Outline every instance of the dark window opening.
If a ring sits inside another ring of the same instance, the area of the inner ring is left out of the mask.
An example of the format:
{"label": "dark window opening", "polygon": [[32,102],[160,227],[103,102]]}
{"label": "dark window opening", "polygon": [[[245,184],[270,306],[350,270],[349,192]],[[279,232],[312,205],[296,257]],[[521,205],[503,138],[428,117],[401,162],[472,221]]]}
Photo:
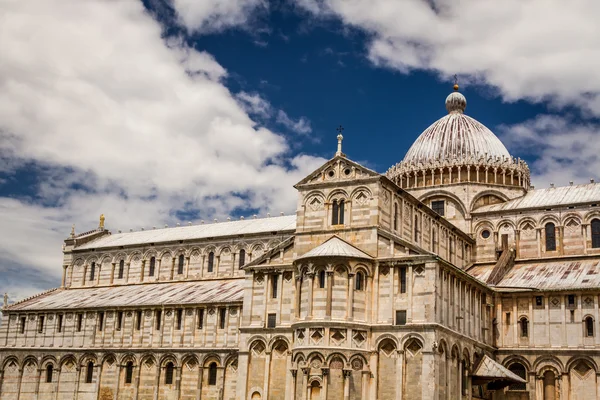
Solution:
{"label": "dark window opening", "polygon": [[123,321],[123,313],[122,311],[118,311],[117,313],[116,330],[121,330]]}
{"label": "dark window opening", "polygon": [[574,310],[570,310],[570,322],[573,323],[575,322],[575,312]]}
{"label": "dark window opening", "polygon": [[406,310],[397,310],[396,313],[396,325],[405,325],[406,323]]}
{"label": "dark window opening", "polygon": [[545,225],[546,247],[546,251],[555,251],[556,249],[556,242],[555,225],[552,223],[548,223]]}
{"label": "dark window opening", "polygon": [[574,307],[575,305],[575,295],[569,295],[567,296],[568,306],[570,307]]}
{"label": "dark window opening", "polygon": [[136,330],[141,330],[141,326],[142,322],[143,312],[141,311],[137,311],[136,320]]}
{"label": "dark window opening", "polygon": [[20,332],[22,334],[26,333],[25,332],[26,324],[26,317],[21,317]]}
{"label": "dark window opening", "polygon": [[543,297],[541,296],[536,296],[535,298],[535,302],[536,306],[541,307],[544,305],[543,302]]}
{"label": "dark window opening", "polygon": [[94,369],[94,363],[90,361],[87,365],[86,376],[86,383],[92,383],[93,379]]}
{"label": "dark window opening", "polygon": [[397,231],[398,229],[398,217],[399,219],[398,212],[398,205],[396,204],[394,204],[394,210],[393,223],[393,227],[394,231]]}
{"label": "dark window opening", "polygon": [[133,362],[129,361],[126,365],[125,384],[131,384],[133,379]]}
{"label": "dark window opening", "polygon": [[240,269],[244,264],[245,266],[245,257],[246,253],[244,249],[241,249],[239,253],[239,265]]}
{"label": "dark window opening", "polygon": [[198,312],[198,316],[197,329],[203,329],[204,315],[204,309],[199,309]]}
{"label": "dark window opening", "polygon": [[444,216],[445,214],[445,201],[441,200],[437,201],[432,201],[431,206],[432,210],[441,216]]}
{"label": "dark window opening", "polygon": [[271,275],[271,286],[272,298],[277,298],[278,296],[278,283],[279,275],[273,274],[275,275]]}
{"label": "dark window opening", "polygon": [[226,308],[220,308],[219,311],[219,327],[220,329],[224,329],[225,328],[226,312]]}
{"label": "dark window opening", "polygon": [[344,224],[344,209],[345,201],[343,200],[337,201],[339,200],[334,200],[332,204],[332,225],[340,225]]}
{"label": "dark window opening", "polygon": [[155,328],[156,330],[160,330],[161,328],[161,312],[160,310],[156,310],[155,313]]}
{"label": "dark window opening", "polygon": [[51,383],[53,379],[53,364],[48,364],[46,367],[46,383]]}
{"label": "dark window opening", "polygon": [[585,319],[586,335],[587,337],[591,337],[594,336],[594,322],[592,317],[588,317]]}
{"label": "dark window opening", "polygon": [[122,279],[124,275],[124,260],[120,260],[119,265],[118,275],[118,279]]}
{"label": "dark window opening", "polygon": [[521,332],[521,337],[528,337],[528,320],[527,318],[523,318],[520,320]]}
{"label": "dark window opening", "polygon": [[99,312],[98,317],[98,329],[99,331],[103,331],[104,323],[104,312]]}
{"label": "dark window opening", "polygon": [[511,321],[511,314],[512,313],[508,312],[506,314],[506,325],[510,325]]}
{"label": "dark window opening", "polygon": [[57,329],[58,333],[60,333],[62,332],[63,320],[63,314],[59,314],[57,320]]}
{"label": "dark window opening", "polygon": [[355,290],[359,291],[363,290],[363,274],[362,272],[358,272],[355,277]]}
{"label": "dark window opening", "polygon": [[417,242],[418,242],[419,231],[418,220],[418,216],[415,216],[414,221],[414,241]]}
{"label": "dark window opening", "polygon": [[174,366],[172,362],[168,362],[166,365],[165,376],[165,385],[169,385],[173,384],[173,380]]}
{"label": "dark window opening", "polygon": [[598,219],[593,219],[591,222],[592,247],[593,248],[600,248],[600,220]]}
{"label": "dark window opening", "polygon": [[213,362],[209,365],[208,384],[211,385],[216,385],[217,379],[217,364]]}
{"label": "dark window opening", "polygon": [[180,255],[178,261],[178,269],[177,273],[179,274],[183,274],[184,270],[184,255]]}
{"label": "dark window opening", "polygon": [[150,261],[149,270],[149,276],[152,277],[154,276],[155,270],[156,259],[155,257],[151,257]]}
{"label": "dark window opening", "polygon": [[[526,372],[525,368],[522,364],[518,363],[517,363],[510,365],[509,370],[518,376],[526,380]],[[516,384],[511,384],[508,389],[512,391],[522,391],[526,390],[526,383],[514,383]]]}
{"label": "dark window opening", "polygon": [[276,326],[276,314],[272,313],[273,314],[268,314],[267,328],[275,328]]}
{"label": "dark window opening", "polygon": [[400,270],[400,293],[406,293],[407,289],[407,268],[405,267],[401,267]]}
{"label": "dark window opening", "polygon": [[182,308],[177,310],[176,319],[176,330],[181,330],[182,326],[183,312]]}
{"label": "dark window opening", "polygon": [[320,272],[319,270],[319,276],[318,274],[319,282],[319,288],[325,288],[325,270],[321,270]]}
{"label": "dark window opening", "polygon": [[77,317],[77,330],[79,333],[82,329],[83,319],[83,314],[78,314]]}
{"label": "dark window opening", "polygon": [[208,272],[213,272],[214,264],[214,252],[210,252],[208,256]]}
{"label": "dark window opening", "polygon": [[42,333],[44,329],[44,322],[45,318],[44,316],[40,316],[39,318],[38,327],[38,333]]}
{"label": "dark window opening", "polygon": [[95,279],[95,269],[96,265],[95,262],[93,262],[91,263],[90,272],[90,280],[92,283]]}

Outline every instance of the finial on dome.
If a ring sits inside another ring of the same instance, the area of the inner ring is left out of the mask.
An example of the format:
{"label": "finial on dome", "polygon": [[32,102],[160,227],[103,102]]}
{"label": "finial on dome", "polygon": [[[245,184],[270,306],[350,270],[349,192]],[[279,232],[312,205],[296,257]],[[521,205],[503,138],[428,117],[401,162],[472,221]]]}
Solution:
{"label": "finial on dome", "polygon": [[454,78],[454,85],[453,87],[454,91],[458,91],[459,90],[458,79],[457,75],[455,73]]}
{"label": "finial on dome", "polygon": [[337,128],[336,129],[338,133],[337,138],[338,142],[336,156],[341,156],[343,155],[342,150],[342,143],[343,137],[342,132],[344,129],[342,125],[341,125]]}
{"label": "finial on dome", "polygon": [[466,107],[466,99],[458,90],[459,88],[457,75],[454,75],[454,84],[453,88],[454,90],[446,99],[446,108],[449,113],[463,113]]}

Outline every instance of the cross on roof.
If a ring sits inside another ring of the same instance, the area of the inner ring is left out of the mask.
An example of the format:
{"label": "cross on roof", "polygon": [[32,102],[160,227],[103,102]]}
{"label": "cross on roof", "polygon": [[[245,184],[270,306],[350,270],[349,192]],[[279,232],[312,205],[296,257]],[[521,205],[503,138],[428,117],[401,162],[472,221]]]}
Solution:
{"label": "cross on roof", "polygon": [[336,131],[340,134],[342,133],[344,129],[342,125],[338,125],[340,126],[336,128]]}

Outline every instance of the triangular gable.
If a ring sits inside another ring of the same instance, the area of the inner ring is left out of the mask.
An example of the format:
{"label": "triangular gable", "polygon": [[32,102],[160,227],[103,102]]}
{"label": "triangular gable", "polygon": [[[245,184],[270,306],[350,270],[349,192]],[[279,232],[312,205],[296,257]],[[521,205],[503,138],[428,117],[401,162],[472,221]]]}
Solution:
{"label": "triangular gable", "polygon": [[520,377],[486,355],[484,356],[475,370],[472,375],[474,379],[477,379],[481,381],[504,381],[522,383],[527,383],[524,379]]}
{"label": "triangular gable", "polygon": [[291,236],[273,248],[268,250],[263,254],[250,262],[240,267],[240,269],[244,269],[248,267],[256,266],[261,264],[265,264],[267,260],[268,260],[279,254],[280,250],[283,249],[285,250],[294,245],[294,236]]}
{"label": "triangular gable", "polygon": [[338,155],[333,158],[318,168],[295,185],[296,188],[307,184],[330,182],[337,182],[370,177],[382,176],[375,171],[369,169],[343,156]]}
{"label": "triangular gable", "polygon": [[373,257],[351,244],[342,239],[336,235],[334,235],[318,246],[309,251],[303,255],[297,258],[297,260],[316,257],[343,257],[348,258],[373,259]]}

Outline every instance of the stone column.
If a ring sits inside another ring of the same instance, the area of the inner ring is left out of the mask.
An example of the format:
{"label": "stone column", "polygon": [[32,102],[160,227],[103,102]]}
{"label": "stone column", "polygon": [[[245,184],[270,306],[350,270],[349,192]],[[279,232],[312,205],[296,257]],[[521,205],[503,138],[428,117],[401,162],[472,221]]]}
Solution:
{"label": "stone column", "polygon": [[396,400],[403,400],[403,381],[404,375],[403,371],[404,363],[404,350],[398,350],[397,353],[398,355],[396,361],[396,374],[397,378],[396,383]]}
{"label": "stone column", "polygon": [[307,396],[308,392],[308,375],[310,371],[310,367],[308,366],[309,367],[304,367],[302,368],[303,376],[302,386],[304,390],[302,392],[302,399],[305,400],[309,399],[310,396]]}
{"label": "stone column", "polygon": [[296,299],[296,303],[295,316],[297,320],[300,316],[301,298],[301,283],[302,279],[301,276],[296,276],[296,282],[295,280],[296,288],[296,294],[295,292]]}
{"label": "stone column", "polygon": [[344,400],[349,400],[350,396],[350,378],[352,371],[353,370],[344,368],[343,370],[344,384]]}
{"label": "stone column", "polygon": [[68,265],[63,265],[63,273],[61,283],[61,288],[67,287],[66,286],[66,278]]}
{"label": "stone column", "polygon": [[146,259],[142,260],[141,265],[140,278],[140,282],[144,282],[145,270]]}
{"label": "stone column", "polygon": [[126,270],[125,282],[128,283],[129,283],[129,277],[131,262],[127,262],[126,264],[127,272]]}
{"label": "stone column", "polygon": [[353,313],[354,293],[354,287],[355,283],[354,278],[355,274],[353,273],[349,273],[348,276],[348,294],[347,319],[351,321],[352,319],[353,321]]}
{"label": "stone column", "polygon": [[175,382],[175,398],[179,400],[181,393],[181,381],[183,365],[180,367],[174,367],[176,373]]}
{"label": "stone column", "polygon": [[328,270],[327,272],[326,270],[327,282],[327,290],[326,311],[326,318],[331,318],[332,314],[332,286],[334,277],[334,273],[332,270]]}
{"label": "stone column", "polygon": [[[98,399],[100,394],[101,379],[102,375],[103,363],[101,360],[100,362],[97,369],[98,369],[98,373],[95,388],[95,398]],[[36,393],[38,392],[36,389]]]}
{"label": "stone column", "polygon": [[156,400],[158,400],[159,393],[160,387],[160,382],[162,366],[159,364],[157,364],[157,371],[154,388],[155,388],[154,393],[153,399]]}
{"label": "stone column", "polygon": [[[378,319],[379,293],[379,263],[375,262],[373,279],[372,302],[372,306],[370,318],[369,323],[377,323]],[[392,272],[391,268],[389,272]]]}
{"label": "stone column", "polygon": [[558,248],[559,252],[559,255],[564,255],[564,226],[560,225],[561,226],[557,226],[558,230],[558,234],[559,244]]}
{"label": "stone column", "polygon": [[[198,381],[196,397],[196,400],[200,400],[201,398],[202,387],[203,381],[203,366],[200,364],[199,364]],[[236,389],[239,390],[239,387]]]}
{"label": "stone column", "polygon": [[265,351],[265,356],[266,354],[265,361],[264,381],[263,386],[263,396],[261,396],[265,399],[269,399],[269,385],[270,373],[271,355],[271,351]]}
{"label": "stone column", "polygon": [[323,399],[327,399],[328,385],[329,368],[327,367],[323,367],[321,368],[322,372],[323,384],[323,388],[321,394],[321,398]]}
{"label": "stone column", "polygon": [[134,387],[134,400],[137,400],[138,398],[139,389],[141,376],[142,367],[141,360],[139,364],[137,367],[137,377],[135,378]]}
{"label": "stone column", "polygon": [[313,293],[314,280],[314,276],[315,274],[311,272],[311,273],[306,274],[309,279],[308,287],[307,310],[307,318],[312,318]]}
{"label": "stone column", "polygon": [[114,274],[116,266],[116,263],[114,262],[112,263],[111,264],[111,269],[110,284],[112,285],[114,282]]}
{"label": "stone column", "polygon": [[[38,399],[40,383],[42,378],[42,373],[44,370],[43,368],[39,368],[38,370],[38,374],[36,384],[34,399]],[[1,395],[1,391],[0,393]]]}
{"label": "stone column", "polygon": [[[290,369],[290,370],[292,378],[292,384],[289,397],[288,400],[296,400],[296,394],[297,378],[297,374],[298,370],[295,368]],[[0,378],[1,380],[1,375]]]}
{"label": "stone column", "polygon": [[[78,395],[81,377],[81,371],[82,369],[80,365],[77,365],[76,369],[77,373],[77,379],[75,383],[75,389],[73,395],[73,400],[77,399]],[[21,380],[22,376],[21,374],[19,381],[18,392],[20,393]]]}
{"label": "stone column", "polygon": [[188,279],[189,274],[190,262],[190,256],[186,256],[188,257],[185,257],[185,279]]}
{"label": "stone column", "polygon": [[170,271],[170,280],[173,280],[174,276],[174,271],[176,259],[177,258],[173,257]]}

